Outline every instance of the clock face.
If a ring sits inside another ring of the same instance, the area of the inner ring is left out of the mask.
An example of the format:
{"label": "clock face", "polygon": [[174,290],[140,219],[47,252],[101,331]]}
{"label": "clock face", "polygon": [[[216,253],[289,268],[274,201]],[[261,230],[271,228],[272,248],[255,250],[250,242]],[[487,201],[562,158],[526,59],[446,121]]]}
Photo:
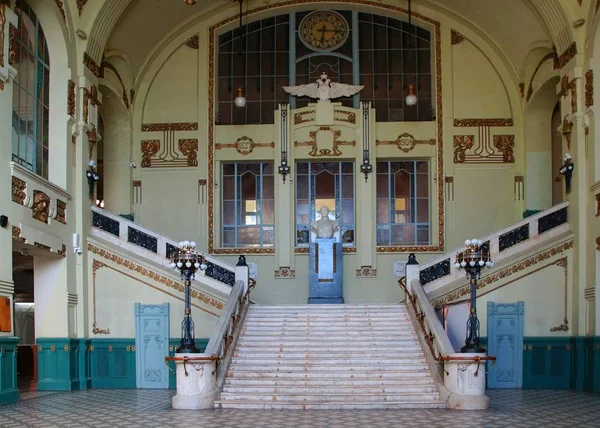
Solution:
{"label": "clock face", "polygon": [[309,14],[300,22],[299,32],[300,38],[305,45],[312,50],[319,51],[331,51],[341,46],[347,39],[349,32],[348,24],[344,17],[338,13],[333,11],[316,11]]}

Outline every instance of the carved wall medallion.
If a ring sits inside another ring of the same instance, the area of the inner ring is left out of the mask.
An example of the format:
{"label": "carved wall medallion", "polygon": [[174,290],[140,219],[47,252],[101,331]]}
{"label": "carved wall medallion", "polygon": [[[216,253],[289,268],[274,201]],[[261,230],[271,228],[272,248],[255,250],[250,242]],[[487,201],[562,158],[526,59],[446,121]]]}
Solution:
{"label": "carved wall medallion", "polygon": [[454,163],[464,163],[466,157],[465,152],[473,147],[474,135],[455,135],[453,144],[454,148]]}
{"label": "carved wall medallion", "polygon": [[84,52],[84,57],[83,61],[85,66],[97,77],[100,77],[100,68],[99,66],[90,55],[86,52]]}
{"label": "carved wall medallion", "polygon": [[142,140],[141,145],[142,157],[141,168],[194,167],[198,165],[197,158],[198,140],[189,138],[183,139],[179,139],[176,147],[175,133],[179,131],[196,131],[198,128],[198,123],[151,123],[142,125],[142,132],[163,132],[163,140],[154,139],[152,140]]}
{"label": "carved wall medallion", "polygon": [[34,190],[33,194],[34,200],[32,208],[32,217],[37,220],[47,224],[50,205],[50,197],[45,193],[41,191]]}
{"label": "carved wall medallion", "polygon": [[[520,272],[541,262],[547,260],[568,250],[573,247],[573,239],[547,250],[525,259],[495,273],[484,277],[478,282],[477,289],[483,289],[491,284]],[[438,298],[432,303],[435,308],[457,301],[461,298],[470,294],[470,284]],[[554,265],[558,262],[553,262],[547,266]]]}
{"label": "carved wall medallion", "polygon": [[590,107],[594,105],[593,96],[594,98],[593,75],[593,69],[591,69],[586,72],[585,77],[585,106],[586,108]]}
{"label": "carved wall medallion", "polygon": [[199,48],[199,35],[195,35],[193,36],[187,40],[185,44],[190,48],[198,50]]}
{"label": "carved wall medallion", "polygon": [[25,204],[27,184],[26,182],[12,175],[12,201],[17,203],[21,205]]}
{"label": "carved wall medallion", "polygon": [[76,101],[75,86],[75,82],[69,79],[68,84],[68,113],[71,117],[75,117],[76,107],[75,103]]}
{"label": "carved wall medallion", "polygon": [[77,0],[77,3],[78,13],[80,17],[82,13],[82,11],[84,7],[88,1],[89,0]]}
{"label": "carved wall medallion", "polygon": [[352,124],[356,124],[356,115],[354,112],[342,110],[334,110],[334,120],[337,121],[344,122]]}
{"label": "carved wall medallion", "polygon": [[465,40],[465,38],[462,34],[457,31],[453,29],[451,29],[451,41],[452,45],[455,45],[460,43]]}
{"label": "carved wall medallion", "polygon": [[253,152],[255,148],[262,148],[260,147],[269,148],[275,148],[275,142],[265,143],[256,143],[250,138],[246,136],[241,136],[243,137],[238,138],[235,143],[230,143],[226,144],[218,143],[215,145],[215,149],[219,150],[227,148],[234,148],[239,154],[243,155],[247,155]]}
{"label": "carved wall medallion", "polygon": [[57,200],[57,209],[56,220],[61,223],[66,224],[67,224],[66,219],[66,213],[67,203],[58,199]]}
{"label": "carved wall medallion", "polygon": [[565,51],[562,55],[556,57],[554,63],[554,69],[562,69],[572,58],[576,56],[577,50],[576,42],[573,42]]}
{"label": "carved wall medallion", "polygon": [[[88,251],[101,257],[106,260],[116,264],[137,274],[131,277],[141,282],[139,276],[146,277],[150,279],[182,293],[184,292],[184,285],[180,282],[150,270],[147,268],[125,259],[106,250],[88,243]],[[217,309],[223,309],[223,303],[216,299],[198,290],[192,290],[192,298],[196,299],[204,303]],[[110,267],[103,263],[96,260],[93,262],[98,262],[103,267]]]}
{"label": "carved wall medallion", "polygon": [[[356,141],[340,141],[341,131],[330,128],[332,127],[322,126],[315,131],[309,132],[310,141],[301,142],[295,141],[294,146],[299,147],[305,146],[312,147],[308,155],[313,157],[336,156],[343,155],[338,146],[350,146],[354,147],[356,145]],[[323,148],[325,149],[319,149],[317,139],[319,132],[331,132],[333,135],[333,144],[331,149]]]}
{"label": "carved wall medallion", "polygon": [[295,277],[295,270],[290,268],[291,267],[279,267],[279,269],[275,270],[274,273],[274,277],[277,279],[294,279]]}
{"label": "carved wall medallion", "polygon": [[410,152],[418,144],[425,144],[435,146],[436,142],[435,139],[423,140],[416,140],[414,136],[408,133],[403,133],[398,136],[396,140],[392,141],[384,141],[376,140],[376,146],[385,145],[396,145],[398,149],[406,153]]}
{"label": "carved wall medallion", "polygon": [[377,275],[377,269],[370,266],[361,266],[361,268],[356,270],[356,277],[376,277]]}
{"label": "carved wall medallion", "polygon": [[26,241],[26,239],[22,237],[21,236],[21,230],[19,227],[13,226],[12,227],[12,239],[16,241],[21,243],[25,243]]}
{"label": "carved wall medallion", "polygon": [[298,125],[303,123],[315,121],[316,119],[316,112],[314,111],[302,111],[304,112],[295,113],[294,116],[294,125]]}
{"label": "carved wall medallion", "polygon": [[[442,32],[440,22],[414,11],[413,16],[429,24],[434,28],[433,37],[435,45],[435,76],[436,86],[435,102],[437,118],[436,123],[437,131],[436,135],[437,145],[436,155],[437,163],[436,167],[437,175],[436,179],[437,187],[437,211],[434,215],[438,218],[437,243],[433,245],[414,247],[377,247],[378,252],[394,253],[415,252],[435,252],[444,251],[445,246],[444,197],[444,137],[442,51]],[[211,25],[208,29],[208,121],[208,201],[208,253],[220,253],[221,249],[215,249],[215,232],[219,229],[215,227],[214,209],[215,201],[215,179],[217,175],[215,169],[214,149],[215,137],[215,121],[216,113],[215,109],[216,51],[217,34],[225,26],[233,23],[238,17],[233,15]],[[278,1],[277,3],[267,4],[250,9],[245,13],[249,16],[268,11],[272,11],[287,4]],[[404,14],[408,13],[407,8],[378,2],[377,7],[383,11]],[[344,3],[361,5],[366,4],[363,0],[348,0]],[[258,249],[257,253],[268,252],[272,249]],[[224,249],[230,254],[237,253],[229,249]],[[240,249],[239,253],[243,253],[246,249]],[[306,3],[314,3],[310,0]]]}

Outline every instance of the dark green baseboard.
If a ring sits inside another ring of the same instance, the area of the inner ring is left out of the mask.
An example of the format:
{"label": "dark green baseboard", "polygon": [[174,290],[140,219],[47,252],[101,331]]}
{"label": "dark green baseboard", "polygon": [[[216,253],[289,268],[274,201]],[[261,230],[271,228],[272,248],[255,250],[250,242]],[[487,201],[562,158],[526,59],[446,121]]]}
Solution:
{"label": "dark green baseboard", "polygon": [[[569,389],[600,392],[600,336],[584,337],[525,337],[523,343],[523,389]],[[487,345],[487,338],[483,337],[481,341],[483,345]]]}
{"label": "dark green baseboard", "polygon": [[[173,338],[169,340],[169,356],[171,357],[175,355],[175,351],[181,343],[181,339],[173,339]],[[206,349],[209,339],[196,339],[196,345],[202,353]],[[169,389],[176,389],[176,377],[173,371],[169,370]],[[172,363],[168,366],[172,369],[174,369],[174,364]]]}
{"label": "dark green baseboard", "polygon": [[90,339],[90,350],[91,382],[92,388],[110,388],[127,389],[136,388],[136,377],[135,338],[103,338],[103,339]]}
{"label": "dark green baseboard", "polygon": [[20,395],[17,383],[17,369],[16,348],[20,338],[11,336],[10,337],[2,336],[0,340],[0,404],[6,404],[16,402],[19,400]]}

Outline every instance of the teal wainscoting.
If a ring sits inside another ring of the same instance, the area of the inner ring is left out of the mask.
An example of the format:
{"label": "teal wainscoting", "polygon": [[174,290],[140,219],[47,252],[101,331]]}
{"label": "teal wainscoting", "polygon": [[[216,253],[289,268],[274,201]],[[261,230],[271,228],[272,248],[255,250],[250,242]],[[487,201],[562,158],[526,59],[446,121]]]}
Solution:
{"label": "teal wainscoting", "polygon": [[89,389],[92,387],[91,374],[91,363],[90,358],[91,350],[91,339],[87,338],[77,339],[78,345],[78,356],[77,354],[78,363],[79,389]]}
{"label": "teal wainscoting", "polygon": [[523,341],[523,388],[530,389],[567,389],[572,387],[571,382],[575,362],[572,357],[576,354],[571,343],[572,338],[566,337],[559,338],[551,337],[525,337]]}
{"label": "teal wainscoting", "polygon": [[[175,367],[174,363],[172,361],[169,365],[170,369],[169,372],[169,389],[176,389],[176,377],[173,371]],[[175,351],[181,343],[181,339],[175,339],[171,338],[169,341],[169,356],[171,357],[175,355]],[[196,345],[202,353],[206,349],[209,339],[196,339]]]}
{"label": "teal wainscoting", "polygon": [[4,404],[16,402],[19,400],[20,396],[17,383],[17,369],[16,348],[19,341],[18,337],[4,337],[0,337],[0,404]]}
{"label": "teal wainscoting", "polygon": [[36,343],[38,348],[37,352],[38,364],[38,390],[73,390],[80,389],[79,370],[80,363],[79,358],[79,340],[67,338],[37,338]]}
{"label": "teal wainscoting", "polygon": [[107,338],[105,339],[91,339],[89,347],[90,351],[91,384],[93,388],[117,388],[121,389],[130,388],[136,388],[135,345],[135,338],[121,338],[115,339]]}

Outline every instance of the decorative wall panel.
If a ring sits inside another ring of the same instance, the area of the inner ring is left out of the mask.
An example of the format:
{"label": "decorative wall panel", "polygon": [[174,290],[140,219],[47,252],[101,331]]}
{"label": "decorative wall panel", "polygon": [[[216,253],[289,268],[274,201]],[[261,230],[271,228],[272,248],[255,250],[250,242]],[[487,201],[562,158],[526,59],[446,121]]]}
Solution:
{"label": "decorative wall panel", "polygon": [[198,131],[198,123],[151,123],[142,125],[142,132],[162,132],[163,136],[162,141],[158,139],[146,140],[142,140],[141,145],[142,158],[141,167],[146,168],[196,167],[198,164],[197,160],[198,140],[189,138],[181,139],[176,143],[175,133],[182,131]]}
{"label": "decorative wall panel", "polygon": [[[356,141],[340,141],[341,131],[327,126],[321,126],[315,131],[311,131],[309,134],[310,140],[302,142],[295,141],[293,146],[298,147],[309,146],[311,149],[308,155],[312,157],[322,157],[338,156],[343,155],[339,148],[341,146],[350,146],[354,147],[356,145]],[[333,135],[333,143],[331,148],[319,148],[318,134],[322,132],[331,132]]]}
{"label": "decorative wall panel", "polygon": [[275,142],[257,143],[252,140],[254,139],[244,136],[237,139],[235,143],[219,143],[215,144],[215,150],[218,150],[230,148],[234,148],[239,154],[244,155],[248,155],[253,152],[255,148],[275,148]]}
{"label": "decorative wall panel", "polygon": [[420,140],[416,140],[414,136],[408,133],[403,133],[398,136],[395,141],[384,141],[376,140],[376,146],[385,145],[396,145],[398,149],[406,153],[410,152],[414,149],[416,145],[421,144],[435,146],[436,142],[436,139]]}

